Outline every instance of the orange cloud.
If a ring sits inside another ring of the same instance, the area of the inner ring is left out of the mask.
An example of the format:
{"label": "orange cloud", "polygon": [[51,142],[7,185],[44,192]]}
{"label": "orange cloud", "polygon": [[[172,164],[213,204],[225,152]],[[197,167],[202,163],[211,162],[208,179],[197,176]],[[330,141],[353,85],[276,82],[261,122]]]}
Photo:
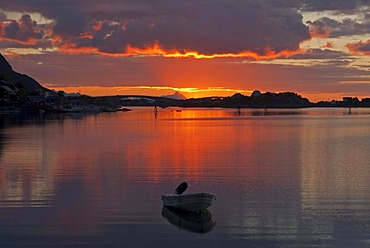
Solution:
{"label": "orange cloud", "polygon": [[197,51],[193,50],[186,50],[183,52],[176,50],[166,50],[161,47],[158,43],[153,44],[153,45],[146,48],[142,49],[136,47],[128,46],[126,49],[126,54],[130,56],[141,55],[145,56],[146,55],[154,55],[166,57],[177,58],[191,58],[202,59],[225,58],[250,58],[256,60],[272,59],[282,57],[286,58],[302,52],[299,48],[295,51],[289,50],[285,50],[278,52],[272,51],[269,47],[265,48],[265,55],[259,55],[258,53],[250,51],[243,51],[239,53],[231,53],[209,54],[202,54]]}
{"label": "orange cloud", "polygon": [[346,46],[349,50],[351,53],[356,54],[361,54],[369,56],[370,54],[370,40],[368,40],[364,42],[362,41],[347,44]]}
{"label": "orange cloud", "polygon": [[329,41],[323,46],[321,47],[323,48],[327,48],[331,49],[334,48],[334,43],[333,42],[329,42]]}
{"label": "orange cloud", "polygon": [[30,38],[29,38],[25,40],[20,40],[8,38],[0,36],[0,41],[4,41],[17,43],[23,45],[36,45],[37,41],[36,39]]}
{"label": "orange cloud", "polygon": [[[302,49],[292,50],[283,50],[279,52],[273,51],[269,47],[265,48],[265,52],[261,55],[255,52],[246,50],[238,53],[230,53],[208,54],[202,54],[197,51],[193,50],[186,50],[182,52],[175,49],[170,50],[166,50],[160,46],[157,42],[152,45],[145,48],[140,48],[129,45],[125,48],[123,53],[115,53],[101,52],[98,48],[92,47],[77,47],[76,44],[62,42],[60,37],[55,38],[53,43],[57,46],[60,52],[68,54],[98,54],[103,56],[114,57],[148,56],[161,56],[171,58],[189,58],[202,59],[225,58],[249,58],[255,60],[265,60],[279,58],[286,58],[290,57],[294,55],[303,53]],[[84,34],[84,36],[88,36],[88,34]]]}
{"label": "orange cloud", "polygon": [[1,22],[0,23],[0,41],[3,35],[4,37],[5,33],[5,27],[6,27],[5,23]]}

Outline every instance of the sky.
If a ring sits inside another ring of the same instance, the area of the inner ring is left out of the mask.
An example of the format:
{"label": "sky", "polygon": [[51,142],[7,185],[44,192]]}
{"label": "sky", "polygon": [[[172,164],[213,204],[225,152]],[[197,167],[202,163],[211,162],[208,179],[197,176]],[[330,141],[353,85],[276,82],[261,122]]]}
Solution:
{"label": "sky", "polygon": [[0,0],[0,51],[12,65],[14,70],[29,75],[48,88],[92,95],[126,95],[135,94],[159,96],[172,94],[177,91],[189,98],[211,96],[230,96],[236,93],[250,95],[255,89],[264,92],[295,92],[314,102],[325,100],[340,100],[345,96],[364,98],[370,97],[370,0],[155,0]]}

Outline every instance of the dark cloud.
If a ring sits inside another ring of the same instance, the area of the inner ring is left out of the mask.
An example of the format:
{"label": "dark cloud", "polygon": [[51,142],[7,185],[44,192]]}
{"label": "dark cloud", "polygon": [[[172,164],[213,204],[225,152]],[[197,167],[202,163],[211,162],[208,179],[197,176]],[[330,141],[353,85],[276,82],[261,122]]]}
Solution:
{"label": "dark cloud", "polygon": [[0,22],[2,22],[7,20],[7,17],[4,13],[0,12]]}
{"label": "dark cloud", "polygon": [[20,41],[26,42],[32,39],[40,39],[43,37],[43,33],[38,27],[37,23],[31,19],[30,15],[22,15],[21,19],[18,21],[11,20],[9,24],[5,25],[4,30],[4,34],[6,38],[8,38]]}
{"label": "dark cloud", "polygon": [[[286,49],[295,50],[300,42],[309,37],[308,29],[302,22],[302,16],[293,10],[278,11],[275,6],[267,2],[245,1],[201,1],[188,1],[184,4],[177,1],[169,1],[162,5],[163,1],[153,1],[144,5],[144,1],[139,1],[129,6],[134,9],[129,12],[119,12],[123,15],[119,20],[117,12],[113,15],[115,23],[104,22],[100,29],[94,34],[93,44],[104,52],[122,52],[127,45],[143,48],[158,43],[167,50],[177,49],[181,52],[188,50],[195,50],[205,54],[224,53],[236,53],[247,50],[263,54],[268,46],[272,51],[281,51]],[[103,12],[97,12],[94,17],[104,18]]]}
{"label": "dark cloud", "polygon": [[291,57],[291,59],[320,59],[324,60],[328,59],[332,59],[344,61],[348,59],[348,54],[347,54],[343,52],[335,51],[328,49],[311,49],[306,52],[307,53],[302,54],[298,54]]}
{"label": "dark cloud", "polygon": [[[23,12],[30,13],[34,12],[42,14],[44,17],[48,18],[57,22],[54,28],[54,34],[65,36],[72,36],[79,35],[79,33],[83,31],[88,20],[87,9],[89,5],[89,1],[57,0],[50,1],[38,0],[18,0],[6,1],[4,3],[0,3],[0,9]],[[95,1],[91,1],[92,4]]]}
{"label": "dark cloud", "polygon": [[305,10],[312,11],[323,11],[328,10],[342,12],[347,13],[351,13],[355,12],[362,7],[365,7],[370,5],[370,0],[317,0],[304,0],[302,1],[303,5],[303,9]]}
{"label": "dark cloud", "polygon": [[321,20],[316,20],[318,21],[308,21],[307,24],[309,25],[310,29],[311,37],[328,37],[331,32],[331,29],[327,26],[325,22]]}
{"label": "dark cloud", "polygon": [[[145,0],[111,1],[107,4],[97,0],[85,1],[77,1],[57,0],[50,2],[38,0],[16,0],[3,4],[5,9],[21,9],[31,12],[38,12],[48,18],[56,21],[53,32],[54,36],[59,36],[66,42],[73,42],[78,47],[89,45],[105,52],[123,52],[127,45],[142,48],[158,43],[165,49],[175,49],[182,52],[186,50],[196,50],[203,54],[224,53],[236,53],[247,50],[263,54],[267,48],[277,52],[284,50],[296,50],[300,42],[309,38],[308,28],[302,22],[302,17],[296,9],[286,8],[295,1],[278,1],[283,7],[279,7],[276,1],[257,1],[247,0],[243,1],[227,0],[213,1],[209,0],[201,1],[190,0],[186,1],[174,0],[169,1]],[[87,32],[94,37],[90,39],[80,38],[81,34]],[[99,22],[104,23],[98,31],[91,28]]]}
{"label": "dark cloud", "polygon": [[365,52],[370,53],[370,39],[368,42],[363,44],[359,46],[359,50]]}
{"label": "dark cloud", "polygon": [[[163,49],[184,52],[190,50],[195,50],[203,54],[228,53],[238,53],[244,51],[250,51],[260,54],[265,54],[267,49],[277,52],[285,50],[296,50],[301,42],[308,39],[312,36],[325,36],[330,33],[331,37],[336,37],[346,33],[351,34],[358,34],[369,33],[369,23],[351,20],[346,20],[339,22],[326,18],[318,20],[312,20],[306,24],[302,23],[302,16],[299,10],[312,11],[334,10],[340,12],[352,13],[362,10],[361,6],[370,6],[370,0],[259,0],[217,0],[186,0],[112,0],[108,1],[94,0],[55,0],[51,1],[37,0],[4,0],[0,5],[0,9],[26,12],[28,13],[37,12],[55,22],[52,34],[58,46],[81,48],[92,48],[105,53],[125,53],[127,46],[143,49],[158,43]],[[32,34],[37,35],[35,31],[29,33],[31,26],[20,27],[20,22],[13,22],[6,32],[11,36],[20,39],[24,39]]]}
{"label": "dark cloud", "polygon": [[339,21],[326,17],[325,17],[313,22],[309,22],[309,24],[314,26],[318,28],[326,28],[330,29],[330,37],[334,38],[337,37],[349,35],[358,35],[369,34],[370,32],[370,19],[358,20],[349,19],[349,18]]}
{"label": "dark cloud", "polygon": [[[306,24],[309,24],[311,31],[317,31],[313,34],[316,35],[325,34],[325,31],[330,31],[330,37],[335,38],[343,36],[358,35],[368,35],[370,32],[370,8],[369,10],[370,0],[355,0],[351,1],[343,0],[304,0],[302,9],[306,11],[320,12],[323,17],[316,20],[311,20]],[[331,15],[326,17],[324,11],[330,11]],[[346,14],[349,18],[343,18]],[[341,18],[334,18],[338,16]]]}

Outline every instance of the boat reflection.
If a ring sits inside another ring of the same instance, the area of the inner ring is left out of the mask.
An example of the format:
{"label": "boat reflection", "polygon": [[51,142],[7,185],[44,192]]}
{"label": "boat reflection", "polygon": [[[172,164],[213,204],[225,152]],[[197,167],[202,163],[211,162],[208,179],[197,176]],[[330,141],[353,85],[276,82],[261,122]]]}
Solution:
{"label": "boat reflection", "polygon": [[163,206],[162,211],[162,216],[166,218],[168,222],[181,228],[182,229],[198,233],[205,233],[209,232],[214,228],[216,224],[210,211],[206,209],[198,212],[189,211],[181,209]]}

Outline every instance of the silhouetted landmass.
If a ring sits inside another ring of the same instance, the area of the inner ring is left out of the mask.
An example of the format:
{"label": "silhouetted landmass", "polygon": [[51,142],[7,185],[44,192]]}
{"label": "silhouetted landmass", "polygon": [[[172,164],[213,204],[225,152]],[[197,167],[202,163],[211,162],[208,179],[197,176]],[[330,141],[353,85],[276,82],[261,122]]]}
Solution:
{"label": "silhouetted landmass", "polygon": [[370,107],[370,98],[365,98],[360,101],[355,97],[347,97],[343,98],[343,101],[336,101],[312,103],[306,98],[301,97],[299,94],[292,92],[272,93],[272,92],[261,93],[258,91],[254,91],[250,97],[239,93],[229,97],[214,97],[194,98],[179,100],[162,97],[156,97],[135,95],[129,96],[119,96],[111,97],[110,100],[125,106],[150,106],[167,107],[171,106],[184,107],[211,107],[234,108],[296,108],[319,107]]}
{"label": "silhouetted landmass", "polygon": [[9,82],[10,82],[16,87],[20,89],[24,89],[28,92],[33,92],[39,90],[50,91],[50,90],[44,87],[35,80],[27,75],[19,73],[14,71],[11,66],[5,58],[0,54],[0,81],[3,80]]}
{"label": "silhouetted landmass", "polygon": [[[213,98],[199,99],[199,102],[207,105],[210,107],[222,107],[229,108],[227,107],[236,108],[298,108],[309,107],[313,104],[307,99],[302,97],[297,94],[292,92],[276,93],[266,92],[266,93],[247,96],[237,93],[230,97],[217,98]],[[189,99],[188,102],[184,102],[185,106],[190,106],[198,102],[194,99]]]}
{"label": "silhouetted landmass", "polygon": [[230,97],[215,97],[195,98],[180,100],[171,99],[162,97],[134,96],[121,98],[122,105],[133,106],[151,106],[166,107],[170,106],[187,107],[212,107],[235,108],[296,108],[311,107],[314,105],[308,99],[304,98],[293,92],[275,93],[268,92],[258,95],[246,96],[238,93]]}

